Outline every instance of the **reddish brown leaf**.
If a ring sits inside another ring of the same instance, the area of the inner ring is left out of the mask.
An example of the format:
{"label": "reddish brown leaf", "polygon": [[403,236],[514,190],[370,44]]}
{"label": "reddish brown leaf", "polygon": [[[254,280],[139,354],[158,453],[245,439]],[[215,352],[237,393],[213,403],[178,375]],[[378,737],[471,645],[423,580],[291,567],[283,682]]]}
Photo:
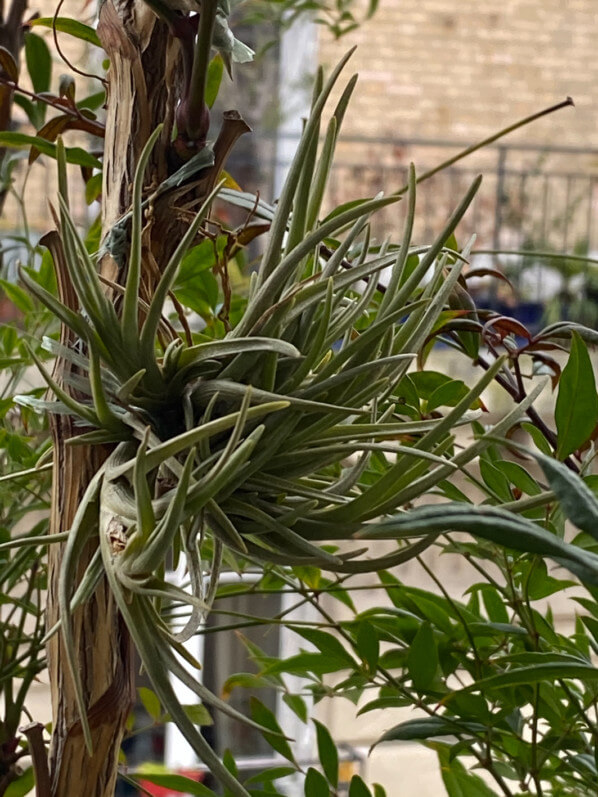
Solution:
{"label": "reddish brown leaf", "polygon": [[533,362],[538,361],[550,368],[553,372],[551,380],[553,390],[557,388],[562,369],[558,362],[551,357],[545,354],[535,351],[533,357]]}
{"label": "reddish brown leaf", "polygon": [[[37,136],[53,143],[60,134],[70,126],[71,118],[67,115],[61,115],[51,119],[37,131]],[[37,148],[32,146],[29,155],[29,163],[32,164],[39,157],[40,152]]]}
{"label": "reddish brown leaf", "polygon": [[512,334],[525,338],[531,342],[532,336],[528,329],[520,322],[513,318],[505,316],[499,316],[488,321],[484,326],[484,335],[489,334],[498,335],[502,341],[507,335]]}
{"label": "reddish brown leaf", "polygon": [[16,84],[18,81],[18,66],[12,54],[4,47],[0,46],[0,66],[9,80]]}
{"label": "reddish brown leaf", "polygon": [[562,351],[566,352],[569,350],[567,348],[556,343],[546,343],[541,340],[533,339],[531,343],[526,345],[522,350],[526,352],[543,351]]}
{"label": "reddish brown leaf", "polygon": [[257,237],[269,231],[270,227],[270,223],[260,223],[258,224],[250,224],[240,229],[235,235],[238,245],[245,246]]}
{"label": "reddish brown leaf", "polygon": [[466,280],[473,278],[480,278],[488,276],[501,280],[508,284],[510,288],[514,291],[514,287],[511,282],[505,274],[498,270],[489,268],[480,268],[472,269],[465,273],[464,276]]}

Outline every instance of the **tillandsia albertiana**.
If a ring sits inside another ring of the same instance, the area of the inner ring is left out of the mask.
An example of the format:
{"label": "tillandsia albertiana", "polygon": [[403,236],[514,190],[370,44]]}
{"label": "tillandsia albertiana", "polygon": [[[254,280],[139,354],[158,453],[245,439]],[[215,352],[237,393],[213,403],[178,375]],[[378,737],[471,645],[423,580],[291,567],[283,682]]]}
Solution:
{"label": "tillandsia albertiana", "polygon": [[[369,218],[376,210],[401,199],[401,193],[350,204],[320,221],[321,208],[340,126],[355,82],[354,77],[340,97],[319,148],[321,113],[348,55],[325,83],[318,75],[311,112],[278,204],[271,214],[268,242],[256,273],[252,275],[246,306],[238,324],[217,340],[198,333],[190,343],[164,318],[164,308],[184,255],[204,234],[204,225],[221,185],[209,194],[167,263],[160,265],[161,276],[150,302],[139,298],[143,266],[144,174],[159,128],[147,140],[135,174],[130,215],[130,243],[125,283],[116,302],[108,294],[70,216],[63,146],[58,142],[60,205],[54,255],[66,263],[80,307],[69,308],[22,272],[23,282],[72,332],[70,345],[48,341],[47,347],[75,367],[61,386],[38,364],[56,399],[42,404],[47,410],[74,415],[82,430],[70,443],[112,445],[113,451],[90,484],[67,538],[60,583],[61,630],[79,700],[83,731],[91,744],[70,620],[73,609],[85,602],[105,575],[158,696],[199,756],[235,795],[248,794],[215,755],[178,702],[167,673],[181,680],[204,702],[256,726],[198,683],[184,664],[199,666],[182,644],[202,623],[217,581],[223,550],[261,566],[313,565],[337,573],[357,573],[390,568],[422,553],[446,526],[438,522],[410,527],[400,509],[476,458],[493,439],[504,435],[537,397],[542,384],[491,429],[465,448],[455,448],[453,430],[477,417],[476,400],[505,364],[499,357],[446,415],[413,420],[402,414],[396,391],[416,353],[424,346],[444,310],[451,305],[469,250],[451,251],[445,245],[473,199],[481,179],[475,180],[432,245],[417,250],[412,245],[416,192],[415,169],[410,169],[403,237],[399,246],[370,246]],[[398,540],[394,550],[379,557],[345,543],[378,535]],[[165,603],[191,608],[189,623],[177,634],[166,622],[160,608]],[[192,586],[190,593],[166,581],[165,570],[185,556]],[[94,539],[98,550],[80,581],[76,574],[80,551]],[[204,540],[212,541],[211,584],[205,593],[201,549]],[[261,204],[238,192],[221,192],[230,201],[258,208]],[[571,547],[563,544],[545,551],[567,565]],[[383,269],[391,270],[385,293],[379,291],[378,276]],[[389,455],[385,469],[368,467],[376,455]],[[598,567],[592,559],[583,573],[598,582]]]}

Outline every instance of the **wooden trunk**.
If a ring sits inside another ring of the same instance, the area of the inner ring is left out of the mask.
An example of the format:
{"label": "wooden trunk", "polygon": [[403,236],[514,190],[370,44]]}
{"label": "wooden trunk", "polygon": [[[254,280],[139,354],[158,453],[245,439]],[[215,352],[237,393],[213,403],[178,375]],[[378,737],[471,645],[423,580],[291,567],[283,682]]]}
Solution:
{"label": "wooden trunk", "polygon": [[[118,757],[126,720],[135,696],[131,641],[105,581],[101,583],[91,601],[74,615],[74,630],[93,740],[93,752],[90,757],[85,745],[73,687],[59,634],[54,636],[48,646],[54,729],[50,757],[51,797],[114,797]],[[160,123],[164,123],[163,137],[155,148],[147,174],[147,184],[156,184],[166,176],[166,146],[170,138],[177,99],[180,91],[180,61],[178,44],[142,0],[106,0],[101,9],[98,33],[110,59],[102,205],[103,234],[129,209],[132,182],[138,157],[150,133]],[[109,448],[64,445],[74,432],[67,416],[55,416],[53,426],[55,454],[51,525],[53,534],[68,530],[89,481],[108,455]],[[58,617],[58,578],[62,546],[51,546],[48,582],[48,624],[50,628]],[[156,264],[164,263],[163,254],[151,241],[144,255],[144,289],[150,293],[156,276]],[[126,269],[107,255],[99,265],[104,276],[122,283]],[[63,301],[73,307],[76,301],[66,272],[59,280]],[[79,574],[83,573],[98,545],[96,537],[80,561]],[[68,363],[58,361],[54,374],[62,382]],[[63,341],[68,340],[70,332],[63,330]]]}

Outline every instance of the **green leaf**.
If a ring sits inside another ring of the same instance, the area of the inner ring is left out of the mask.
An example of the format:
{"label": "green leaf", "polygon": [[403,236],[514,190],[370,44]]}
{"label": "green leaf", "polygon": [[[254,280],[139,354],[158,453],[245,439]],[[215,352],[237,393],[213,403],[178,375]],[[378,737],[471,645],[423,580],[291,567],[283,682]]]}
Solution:
{"label": "green leaf", "polygon": [[356,663],[348,652],[337,638],[331,634],[314,628],[293,627],[293,631],[301,636],[315,646],[325,657],[329,656],[340,661],[344,661],[346,665],[356,667]]}
{"label": "green leaf", "polygon": [[372,797],[371,793],[369,789],[365,783],[359,775],[353,775],[349,787],[348,797]]}
{"label": "green leaf", "polygon": [[482,594],[482,600],[489,619],[493,622],[504,623],[508,623],[509,619],[508,612],[501,594],[496,588],[489,584],[487,585],[481,585],[480,590]]}
{"label": "green leaf", "polygon": [[[439,407],[444,406],[454,407],[463,397],[467,395],[469,389],[463,381],[450,379],[438,386],[431,394],[428,400],[427,407],[427,412],[431,412]],[[481,405],[480,399],[476,399],[471,405],[471,409],[479,409]]]}
{"label": "green leaf", "polygon": [[573,332],[569,358],[561,375],[555,410],[555,420],[558,434],[557,445],[557,457],[562,460],[586,442],[594,430],[598,419],[598,400],[593,369],[585,342],[577,332]]}
{"label": "green leaf", "polygon": [[531,453],[540,465],[550,485],[560,502],[561,508],[567,517],[579,528],[598,540],[598,501],[592,491],[581,477],[570,470],[567,466],[551,457],[533,452]]}
{"label": "green leaf", "polygon": [[577,585],[575,581],[556,579],[548,574],[546,563],[540,559],[535,559],[528,578],[526,582],[528,598],[533,601],[541,599],[572,586]]}
{"label": "green leaf", "polygon": [[[202,704],[198,703],[196,704],[189,704],[181,706],[187,717],[194,725],[203,726],[209,726],[213,724],[213,720],[206,708]],[[169,712],[160,717],[163,722],[176,722]]]}
{"label": "green leaf", "polygon": [[283,695],[283,701],[296,715],[303,723],[307,722],[308,714],[307,706],[305,700],[299,695],[298,695],[288,693]]}
{"label": "green leaf", "polygon": [[33,311],[34,307],[33,303],[29,295],[20,287],[10,282],[0,279],[0,286],[6,295],[15,306],[24,313],[28,313]]}
{"label": "green leaf", "polygon": [[293,767],[287,766],[282,766],[278,767],[273,767],[262,771],[248,778],[243,784],[247,786],[258,783],[269,783],[280,778],[284,778],[294,774],[297,770]]}
{"label": "green leaf", "polygon": [[33,768],[29,767],[14,781],[9,785],[4,793],[4,797],[24,797],[29,794],[35,785]]}
{"label": "green leaf", "polygon": [[537,448],[543,453],[548,456],[552,456],[552,450],[550,444],[542,432],[532,424],[528,422],[522,422],[521,426],[531,437]]}
{"label": "green leaf", "polygon": [[0,66],[9,80],[16,84],[18,83],[19,77],[18,67],[14,57],[10,51],[4,47],[0,45]]}
{"label": "green leaf", "polygon": [[271,675],[286,672],[290,674],[303,675],[306,673],[312,673],[315,675],[322,675],[349,669],[355,669],[355,663],[349,657],[345,656],[341,657],[329,654],[323,655],[319,652],[302,652],[302,653],[283,659],[279,659],[265,668],[264,675]]}
{"label": "green leaf", "polygon": [[535,479],[519,464],[508,460],[498,460],[493,465],[506,476],[509,482],[517,488],[528,495],[539,495],[542,491]]}
{"label": "green leaf", "polygon": [[[0,134],[0,146],[16,149],[30,149],[32,146],[36,148],[42,153],[50,156],[56,159],[56,145],[42,138],[21,133],[8,131],[2,131]],[[83,149],[78,147],[66,148],[66,159],[68,163],[93,168],[101,168],[102,164],[98,159]]]}
{"label": "green leaf", "polygon": [[205,706],[199,702],[194,704],[182,705],[183,710],[193,724],[203,726],[208,726],[213,724],[213,720]]}
{"label": "green leaf", "polygon": [[178,300],[185,306],[197,313],[204,318],[214,315],[218,304],[219,294],[219,288],[217,280],[210,270],[206,270],[201,273],[198,273],[192,282],[188,281],[183,285],[178,284],[173,288],[173,292]]}
{"label": "green leaf", "polygon": [[264,738],[273,749],[296,766],[296,762],[292,751],[273,712],[269,709],[257,698],[252,696],[250,699],[250,707],[252,719],[264,727],[268,728],[274,732],[272,734],[262,731]]}
{"label": "green leaf", "polygon": [[85,97],[77,102],[76,104],[79,109],[88,109],[93,111],[103,106],[106,101],[106,92],[102,90]]}
{"label": "green leaf", "polygon": [[305,797],[330,797],[330,790],[327,782],[324,776],[319,771],[312,767],[309,767],[304,784],[304,791]]}
{"label": "green leaf", "polygon": [[90,178],[86,183],[85,188],[85,200],[88,205],[92,204],[99,196],[102,190],[102,173],[97,173]]}
{"label": "green leaf", "polygon": [[205,94],[205,101],[209,109],[212,107],[217,97],[224,71],[224,63],[221,55],[217,53],[210,62],[207,74]]}
{"label": "green leaf", "polygon": [[459,760],[451,757],[451,749],[448,745],[431,743],[429,746],[436,750],[438,755],[442,778],[449,797],[496,797],[495,792],[490,789],[479,776],[469,772]]}
{"label": "green leaf", "polygon": [[163,788],[195,797],[216,797],[215,792],[200,783],[181,775],[169,773],[162,766],[151,764],[142,764],[136,771],[134,776],[136,780],[147,781]]}
{"label": "green leaf", "polygon": [[102,48],[101,42],[95,30],[91,27],[74,19],[66,17],[42,17],[28,21],[30,26],[40,26],[52,29],[54,27],[59,32],[64,33]]}
{"label": "green leaf", "polygon": [[472,622],[468,624],[468,628],[472,636],[477,637],[494,637],[512,634],[520,636],[527,636],[527,631],[520,626],[507,623],[487,622]]}
{"label": "green leaf", "polygon": [[420,627],[410,647],[407,659],[407,668],[415,689],[421,692],[426,691],[433,683],[438,667],[438,654],[433,632],[429,622],[424,622]]}
{"label": "green leaf", "polygon": [[20,107],[25,113],[28,119],[33,126],[36,127],[39,120],[38,105],[21,95],[16,94],[14,97],[14,103]]}
{"label": "green leaf", "polygon": [[314,722],[316,728],[318,756],[328,782],[335,788],[338,786],[339,765],[338,752],[337,748],[328,730],[323,724],[316,720]]}
{"label": "green leaf", "polygon": [[372,745],[372,749],[379,744],[386,742],[418,740],[442,736],[453,736],[459,733],[474,735],[482,734],[488,732],[488,726],[478,722],[471,722],[439,716],[437,717],[426,717],[404,721],[386,732]]}
{"label": "green leaf", "polygon": [[367,663],[369,671],[375,673],[379,656],[379,642],[378,635],[375,629],[368,620],[362,620],[359,625],[356,638],[356,647],[361,658]]}
{"label": "green leaf", "polygon": [[138,694],[143,706],[151,718],[155,721],[159,720],[162,715],[162,708],[159,700],[156,694],[151,689],[144,687],[138,687]]}
{"label": "green leaf", "polygon": [[598,680],[598,668],[573,661],[560,661],[543,663],[512,669],[500,674],[479,680],[467,687],[462,691],[478,691],[485,692],[490,689],[499,689],[545,681],[549,683],[556,679],[576,679],[586,682],[592,682]]}
{"label": "green leaf", "polygon": [[25,55],[27,67],[33,86],[34,90],[37,94],[49,91],[51,83],[52,63],[52,58],[48,46],[43,38],[29,31],[25,36]]}
{"label": "green leaf", "polygon": [[479,463],[480,473],[484,482],[491,491],[496,494],[501,501],[506,502],[510,501],[513,497],[511,493],[509,482],[505,475],[486,457],[482,457]]}

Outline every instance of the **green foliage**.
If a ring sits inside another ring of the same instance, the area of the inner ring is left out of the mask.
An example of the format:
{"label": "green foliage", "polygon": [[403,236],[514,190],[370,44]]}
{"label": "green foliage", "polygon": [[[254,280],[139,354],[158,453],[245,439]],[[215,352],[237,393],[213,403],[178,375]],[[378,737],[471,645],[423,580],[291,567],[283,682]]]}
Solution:
{"label": "green foliage", "polygon": [[558,437],[557,456],[563,460],[589,439],[598,421],[598,398],[592,365],[585,345],[579,334],[573,332],[570,356],[560,378],[555,414]]}

